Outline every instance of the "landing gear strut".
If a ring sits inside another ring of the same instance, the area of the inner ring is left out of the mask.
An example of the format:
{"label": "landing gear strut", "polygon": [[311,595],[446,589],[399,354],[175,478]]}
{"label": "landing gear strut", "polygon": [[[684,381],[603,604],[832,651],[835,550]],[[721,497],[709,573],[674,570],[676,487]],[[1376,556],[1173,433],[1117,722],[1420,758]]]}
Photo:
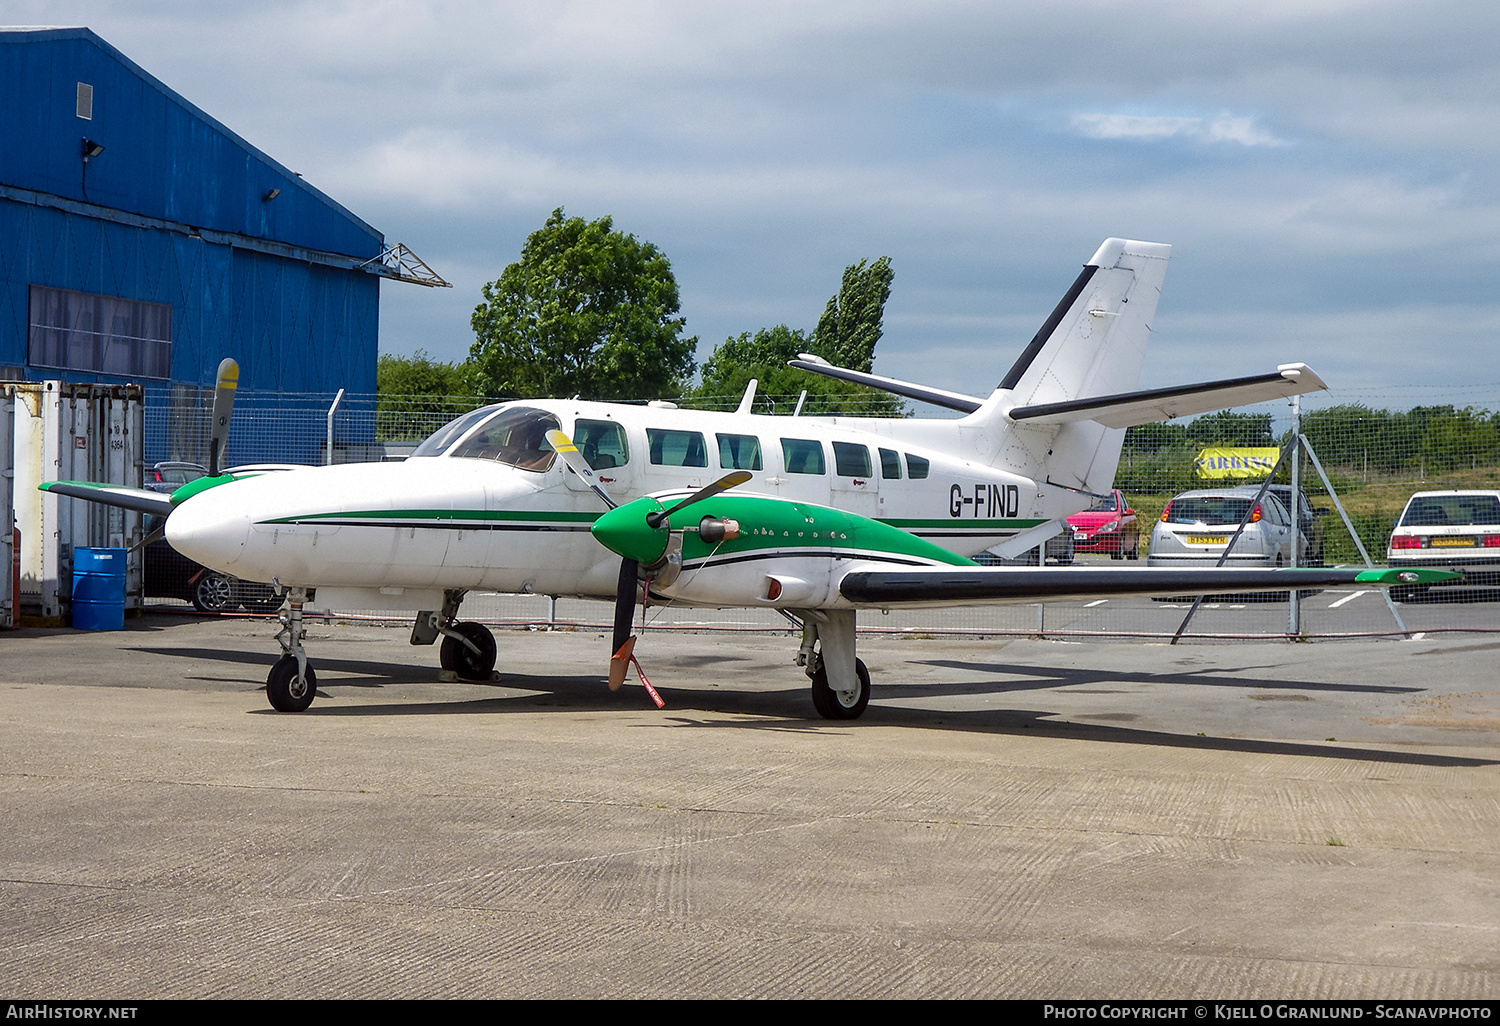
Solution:
{"label": "landing gear strut", "polygon": [[466,591],[451,589],[444,592],[444,604],[441,612],[422,611],[417,614],[411,638],[412,645],[433,644],[440,634],[444,639],[440,648],[440,665],[463,680],[479,682],[491,679],[497,656],[497,644],[491,631],[481,623],[457,621],[458,610]]}
{"label": "landing gear strut", "polygon": [[863,714],[870,700],[870,675],[864,663],[855,657],[855,619],[853,610],[802,611],[803,637],[797,660],[810,678],[813,704],[819,714],[826,719],[852,720]]}
{"label": "landing gear strut", "polygon": [[302,644],[306,634],[303,624],[303,605],[307,599],[307,588],[289,588],[287,606],[280,616],[282,626],[275,637],[285,653],[272,668],[267,679],[267,695],[272,707],[281,712],[301,712],[308,708],[316,694],[316,675]]}

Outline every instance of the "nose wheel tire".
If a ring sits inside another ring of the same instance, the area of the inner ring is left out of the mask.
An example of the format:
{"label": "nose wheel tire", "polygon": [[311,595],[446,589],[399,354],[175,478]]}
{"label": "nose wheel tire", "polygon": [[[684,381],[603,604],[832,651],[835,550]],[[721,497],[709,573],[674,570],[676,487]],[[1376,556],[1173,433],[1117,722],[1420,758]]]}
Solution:
{"label": "nose wheel tire", "polygon": [[452,625],[452,630],[474,643],[480,652],[475,652],[456,638],[445,636],[440,649],[440,664],[443,669],[454,672],[460,679],[470,681],[488,681],[493,671],[497,656],[497,646],[494,636],[486,626],[474,622],[460,622]]}
{"label": "nose wheel tire", "polygon": [[307,664],[305,678],[298,675],[298,661],[294,655],[285,655],[272,667],[267,680],[267,695],[272,707],[281,712],[301,712],[308,708],[314,699],[316,691],[316,675],[311,663]]}
{"label": "nose wheel tire", "polygon": [[858,718],[866,709],[870,696],[870,675],[862,660],[856,660],[857,690],[850,692],[835,692],[828,683],[826,667],[820,666],[811,678],[812,699],[817,712],[826,719],[849,720]]}

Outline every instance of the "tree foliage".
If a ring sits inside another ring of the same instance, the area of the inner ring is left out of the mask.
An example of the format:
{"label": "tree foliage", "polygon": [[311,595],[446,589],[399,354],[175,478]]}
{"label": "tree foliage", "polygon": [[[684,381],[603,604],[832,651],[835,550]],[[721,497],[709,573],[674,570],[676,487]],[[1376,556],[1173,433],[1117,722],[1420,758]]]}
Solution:
{"label": "tree foliage", "polygon": [[864,259],[845,268],[840,289],[828,302],[812,337],[819,355],[840,367],[867,372],[871,370],[875,346],[883,333],[883,311],[890,294],[894,274],[889,257],[883,256],[867,267]]}
{"label": "tree foliage", "polygon": [[874,348],[882,334],[883,308],[889,296],[893,274],[888,256],[869,264],[863,259],[845,269],[840,290],[829,300],[815,330],[811,334],[782,325],[732,337],[719,345],[703,366],[701,380],[690,396],[701,404],[723,406],[736,404],[752,378],[758,380],[756,412],[791,412],[801,391],[808,391],[804,414],[844,413],[877,416],[899,416],[905,411],[904,401],[887,393],[791,368],[786,363],[804,352],[819,356],[836,365],[868,372],[872,365]]}
{"label": "tree foliage", "polygon": [[458,364],[437,362],[431,359],[425,351],[419,349],[413,356],[407,357],[381,353],[377,360],[377,390],[381,397],[395,402],[400,397],[426,397],[443,399],[463,395],[466,390],[465,370]]}
{"label": "tree foliage", "polygon": [[482,287],[484,302],[475,309],[471,323],[476,336],[468,363],[470,387],[489,395],[509,397],[580,396],[593,399],[627,399],[675,396],[693,371],[696,338],[682,338],[685,321],[679,314],[679,291],[668,260],[653,244],[615,230],[609,216],[591,222],[565,216],[560,207],[527,239],[520,260],[507,266],[499,279]]}
{"label": "tree foliage", "polygon": [[1361,405],[1342,405],[1303,414],[1303,431],[1326,466],[1330,464],[1387,474],[1417,471],[1440,473],[1474,466],[1500,463],[1500,415],[1469,407],[1457,408],[1450,405],[1412,408],[1406,411],[1373,410]]}
{"label": "tree foliage", "polygon": [[482,404],[483,399],[470,393],[464,365],[434,361],[421,349],[410,357],[382,354],[377,359],[376,431],[380,439],[403,439],[423,436],[434,426],[434,421],[447,419],[461,414]]}
{"label": "tree foliage", "polygon": [[1270,447],[1278,444],[1272,432],[1272,415],[1268,413],[1241,413],[1225,410],[1198,417],[1185,427],[1187,437],[1202,445],[1217,446]]}

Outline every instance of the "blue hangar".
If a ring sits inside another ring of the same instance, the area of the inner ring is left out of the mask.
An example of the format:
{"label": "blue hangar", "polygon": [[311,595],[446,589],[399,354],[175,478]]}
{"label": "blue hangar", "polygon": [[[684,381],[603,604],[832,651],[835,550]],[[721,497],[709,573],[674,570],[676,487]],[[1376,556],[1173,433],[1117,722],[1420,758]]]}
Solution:
{"label": "blue hangar", "polygon": [[241,394],[375,392],[380,278],[432,285],[447,284],[402,246],[387,246],[381,233],[174,92],[87,28],[0,29],[0,255],[0,379],[146,384],[148,416],[153,403],[197,401],[225,355],[240,361]]}

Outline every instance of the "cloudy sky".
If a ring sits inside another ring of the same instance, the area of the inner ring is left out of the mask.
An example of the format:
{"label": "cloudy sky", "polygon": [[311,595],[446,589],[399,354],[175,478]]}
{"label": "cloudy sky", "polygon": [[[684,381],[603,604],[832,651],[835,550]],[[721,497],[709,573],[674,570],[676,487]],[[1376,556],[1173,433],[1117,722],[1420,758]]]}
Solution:
{"label": "cloudy sky", "polygon": [[555,206],[589,219],[612,214],[617,227],[656,244],[671,258],[701,359],[726,336],[779,323],[811,328],[847,263],[888,254],[897,272],[875,370],[962,391],[987,393],[1104,237],[1120,235],[1175,245],[1142,385],[1163,385],[1266,370],[1303,359],[1335,386],[1334,401],[1500,403],[1500,3],[1370,0],[927,2],[871,0],[451,3],[422,1],[9,2],[3,19],[15,24],[87,25],[170,86],[431,264],[454,289],[382,283],[382,352],[462,359],[472,339],[468,321],[483,282],[494,279]]}

